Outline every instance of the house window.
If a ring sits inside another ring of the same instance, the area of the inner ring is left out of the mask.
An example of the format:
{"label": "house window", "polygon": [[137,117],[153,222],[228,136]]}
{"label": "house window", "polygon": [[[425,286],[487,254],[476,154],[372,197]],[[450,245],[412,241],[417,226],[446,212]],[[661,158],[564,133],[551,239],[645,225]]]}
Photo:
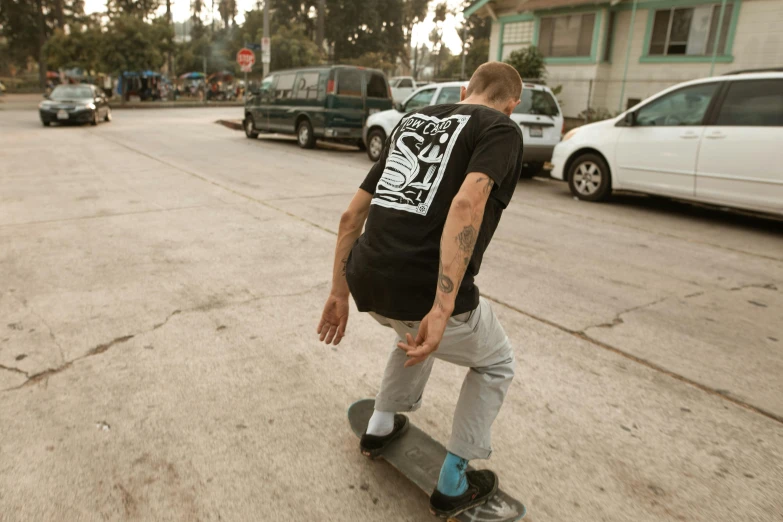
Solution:
{"label": "house window", "polygon": [[541,18],[540,22],[538,47],[545,57],[591,57],[595,19],[595,13],[568,15]]}
{"label": "house window", "polygon": [[721,7],[720,3],[688,8],[674,8],[655,11],[651,36],[649,45],[648,54],[657,56],[678,55],[690,55],[701,56],[713,54],[716,37],[719,32],[718,43],[718,54],[725,54],[728,33],[733,10],[733,4],[726,4],[721,27],[718,31]]}
{"label": "house window", "polygon": [[534,23],[529,21],[509,23],[503,24],[502,39],[503,52],[502,58],[506,59],[512,52],[529,47],[532,42],[534,30]]}

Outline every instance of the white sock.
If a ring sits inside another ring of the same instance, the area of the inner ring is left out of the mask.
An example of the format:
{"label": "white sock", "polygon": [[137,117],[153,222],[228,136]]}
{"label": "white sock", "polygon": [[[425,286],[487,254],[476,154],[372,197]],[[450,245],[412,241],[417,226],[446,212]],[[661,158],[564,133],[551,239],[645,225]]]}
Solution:
{"label": "white sock", "polygon": [[375,410],[369,421],[367,429],[367,434],[377,436],[384,436],[389,434],[393,431],[394,425],[394,412],[387,412]]}

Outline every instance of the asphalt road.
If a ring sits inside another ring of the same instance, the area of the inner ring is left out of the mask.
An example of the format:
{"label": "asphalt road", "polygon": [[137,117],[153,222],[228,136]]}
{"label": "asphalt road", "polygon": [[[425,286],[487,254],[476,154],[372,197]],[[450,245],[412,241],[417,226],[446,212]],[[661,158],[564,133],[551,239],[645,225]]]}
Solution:
{"label": "asphalt road", "polygon": [[[386,464],[361,458],[344,414],[349,403],[375,394],[393,339],[367,316],[353,313],[346,340],[335,350],[318,344],[314,331],[329,285],[332,252],[339,215],[370,166],[363,152],[328,149],[303,151],[286,139],[250,139],[212,122],[242,116],[234,109],[116,111],[111,124],[43,129],[32,111],[3,111],[0,120],[0,521],[150,520],[251,520],[428,521],[427,497]],[[778,521],[783,505],[783,223],[630,194],[601,205],[574,201],[563,184],[537,179],[520,183],[476,281],[502,320],[517,352],[517,375],[493,431],[494,457],[477,465],[495,468],[505,489],[528,504],[528,521]],[[414,422],[439,440],[447,440],[463,370],[438,363]]]}

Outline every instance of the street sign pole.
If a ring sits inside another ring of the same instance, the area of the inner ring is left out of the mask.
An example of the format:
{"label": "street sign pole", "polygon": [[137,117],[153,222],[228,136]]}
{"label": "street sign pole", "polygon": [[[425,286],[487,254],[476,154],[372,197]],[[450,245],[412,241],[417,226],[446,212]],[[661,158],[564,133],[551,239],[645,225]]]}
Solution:
{"label": "street sign pole", "polygon": [[270,66],[268,59],[265,59],[269,54],[267,42],[271,42],[270,34],[269,15],[269,5],[271,0],[264,0],[263,23],[263,40],[264,44],[262,48],[263,78],[268,77]]}
{"label": "street sign pole", "polygon": [[247,98],[247,90],[248,84],[247,75],[247,71],[245,71],[244,76],[243,98],[243,102],[246,102]]}

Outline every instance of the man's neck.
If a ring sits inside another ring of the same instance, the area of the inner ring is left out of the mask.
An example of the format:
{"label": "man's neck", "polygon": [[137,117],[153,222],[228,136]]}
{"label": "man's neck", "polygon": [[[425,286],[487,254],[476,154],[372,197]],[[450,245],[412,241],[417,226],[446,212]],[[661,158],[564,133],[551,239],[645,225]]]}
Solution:
{"label": "man's neck", "polygon": [[466,97],[463,101],[458,103],[463,104],[482,105],[494,109],[502,113],[504,108],[498,105],[489,101],[486,97],[475,95],[471,95]]}

